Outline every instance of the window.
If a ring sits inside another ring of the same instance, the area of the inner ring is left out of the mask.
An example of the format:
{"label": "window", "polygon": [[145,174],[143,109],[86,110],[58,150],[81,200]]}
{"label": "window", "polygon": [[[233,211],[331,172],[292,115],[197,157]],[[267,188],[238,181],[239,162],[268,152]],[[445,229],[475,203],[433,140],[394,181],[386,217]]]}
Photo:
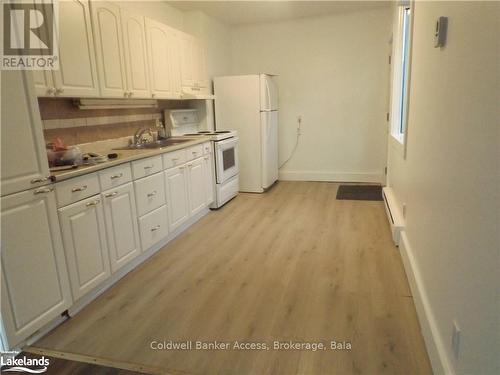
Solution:
{"label": "window", "polygon": [[411,21],[412,12],[410,6],[404,5],[399,8],[399,20],[394,34],[393,43],[393,53],[394,57],[392,93],[391,124],[391,135],[402,145],[404,145],[407,128],[408,107],[410,64],[411,32]]}

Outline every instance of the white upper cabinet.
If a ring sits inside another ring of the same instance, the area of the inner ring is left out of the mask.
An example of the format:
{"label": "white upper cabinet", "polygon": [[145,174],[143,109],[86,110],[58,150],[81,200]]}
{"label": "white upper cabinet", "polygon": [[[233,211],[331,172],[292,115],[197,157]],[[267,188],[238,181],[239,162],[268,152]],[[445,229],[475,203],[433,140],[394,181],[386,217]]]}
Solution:
{"label": "white upper cabinet", "polygon": [[197,38],[185,33],[180,33],[180,43],[181,47],[180,58],[181,67],[182,87],[183,91],[187,93],[193,94],[208,93],[208,81],[206,73],[205,54],[201,41]]}
{"label": "white upper cabinet", "polygon": [[14,347],[65,311],[71,305],[71,296],[58,223],[54,192],[48,187],[41,187],[1,198],[1,249],[2,276],[1,281],[1,315],[9,349]]}
{"label": "white upper cabinet", "polygon": [[131,182],[121,186],[102,193],[109,251],[110,256],[111,270],[114,273],[123,266],[140,254],[141,250],[138,230],[136,205],[133,185]]}
{"label": "white upper cabinet", "polygon": [[110,276],[110,268],[106,238],[104,215],[100,196],[97,195],[59,209],[59,216],[64,246],[70,278],[73,295],[75,301],[83,296],[99,285]]}
{"label": "white upper cabinet", "polygon": [[180,99],[183,93],[193,95],[210,93],[209,82],[206,70],[205,52],[201,41],[197,38],[107,1],[92,1],[89,6],[88,0],[67,0],[59,2],[59,70],[33,72],[37,96],[138,98]]}
{"label": "white upper cabinet", "polygon": [[148,66],[146,40],[144,17],[139,15],[134,14],[121,8],[121,18],[123,38],[125,58],[127,89],[128,97],[139,98],[151,98],[151,93],[148,72]]}
{"label": "white upper cabinet", "polygon": [[147,45],[147,51],[149,63],[149,75],[151,87],[152,97],[159,99],[176,99],[180,98],[180,79],[179,56],[179,43],[176,31],[161,23],[145,18]]}
{"label": "white upper cabinet", "polygon": [[49,171],[39,110],[37,101],[34,91],[33,81],[30,72],[22,71],[2,71],[1,76],[1,175],[1,196],[28,189],[49,183]]}
{"label": "white upper cabinet", "polygon": [[88,1],[82,0],[68,0],[59,2],[59,30],[58,34],[59,52],[59,62],[60,66],[59,70],[52,71],[53,75],[54,93],[58,96],[81,97],[94,97],[99,96],[99,92],[93,38]]}
{"label": "white upper cabinet", "polygon": [[126,86],[125,57],[122,33],[122,26],[120,18],[120,8],[113,4],[101,1],[96,1],[91,3],[92,18],[94,34],[96,45],[96,52],[100,86],[101,97],[128,97]]}

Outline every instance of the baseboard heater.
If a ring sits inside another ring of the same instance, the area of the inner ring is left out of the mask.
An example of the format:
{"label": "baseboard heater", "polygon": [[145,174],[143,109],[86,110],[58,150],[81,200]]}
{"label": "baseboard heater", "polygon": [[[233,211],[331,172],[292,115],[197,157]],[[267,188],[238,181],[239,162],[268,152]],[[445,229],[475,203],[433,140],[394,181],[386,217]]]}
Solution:
{"label": "baseboard heater", "polygon": [[403,229],[404,231],[404,220],[398,207],[392,189],[389,187],[383,187],[382,192],[386,211],[390,225],[392,234],[393,240],[396,246],[399,246],[400,238],[400,234]]}

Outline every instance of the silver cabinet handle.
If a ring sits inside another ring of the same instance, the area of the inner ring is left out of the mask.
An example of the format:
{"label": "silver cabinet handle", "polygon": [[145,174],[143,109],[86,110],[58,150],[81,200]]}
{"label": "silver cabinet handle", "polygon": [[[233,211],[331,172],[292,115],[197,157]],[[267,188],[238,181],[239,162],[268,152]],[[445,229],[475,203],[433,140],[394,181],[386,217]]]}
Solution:
{"label": "silver cabinet handle", "polygon": [[178,158],[172,158],[171,160],[175,162],[176,160],[177,162]]}
{"label": "silver cabinet handle", "polygon": [[151,228],[151,232],[153,232],[160,229],[160,225],[156,225],[155,227]]}
{"label": "silver cabinet handle", "polygon": [[120,173],[110,176],[110,179],[114,179],[123,177],[123,173]]}
{"label": "silver cabinet handle", "polygon": [[117,195],[119,193],[115,191],[116,192],[109,193],[104,196],[106,197],[112,197]]}
{"label": "silver cabinet handle", "polygon": [[193,166],[193,164],[187,164],[187,168],[188,166],[189,168]]}
{"label": "silver cabinet handle", "polygon": [[185,166],[179,166],[178,168],[181,170],[185,168]]}
{"label": "silver cabinet handle", "polygon": [[151,166],[144,166],[144,169],[148,170],[146,169],[151,169],[155,166],[153,165],[149,165]]}
{"label": "silver cabinet handle", "polygon": [[49,87],[51,88],[48,88],[47,93],[50,95],[55,95],[56,91],[57,90],[53,87]]}
{"label": "silver cabinet handle", "polygon": [[89,207],[98,205],[100,202],[100,200],[98,199],[96,200],[95,200],[91,202],[86,203],[86,206]]}
{"label": "silver cabinet handle", "polygon": [[124,92],[124,97],[128,97],[129,95],[129,93],[125,91]]}
{"label": "silver cabinet handle", "polygon": [[200,87],[192,87],[192,90],[199,91],[200,91]]}
{"label": "silver cabinet handle", "polygon": [[192,151],[192,152],[193,155],[197,155],[199,153],[195,151]]}
{"label": "silver cabinet handle", "polygon": [[207,157],[204,157],[204,160],[209,160],[209,157],[205,156]]}
{"label": "silver cabinet handle", "polygon": [[76,187],[71,190],[73,192],[79,192],[83,191],[87,189],[87,185],[84,185],[80,187]]}
{"label": "silver cabinet handle", "polygon": [[62,88],[57,88],[56,90],[56,94],[62,94],[64,91],[64,89]]}
{"label": "silver cabinet handle", "polygon": [[55,189],[51,187],[49,188],[44,188],[38,189],[33,192],[34,195],[41,194],[49,193],[53,191]]}
{"label": "silver cabinet handle", "polygon": [[148,199],[150,197],[151,197],[155,196],[157,193],[157,191],[155,190],[153,191],[152,192],[147,194]]}
{"label": "silver cabinet handle", "polygon": [[154,92],[152,95],[152,98],[155,98],[156,96],[156,94]]}
{"label": "silver cabinet handle", "polygon": [[30,182],[33,184],[38,183],[44,182],[49,180],[50,178],[50,176],[45,177],[37,178],[31,180]]}

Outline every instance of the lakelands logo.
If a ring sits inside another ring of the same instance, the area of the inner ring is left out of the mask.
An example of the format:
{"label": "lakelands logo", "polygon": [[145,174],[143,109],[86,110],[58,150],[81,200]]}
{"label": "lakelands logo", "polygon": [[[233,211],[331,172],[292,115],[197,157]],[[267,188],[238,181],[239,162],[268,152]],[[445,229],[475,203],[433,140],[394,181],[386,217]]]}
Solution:
{"label": "lakelands logo", "polygon": [[50,363],[49,359],[43,356],[39,358],[27,358],[26,356],[20,357],[14,357],[1,355],[0,359],[1,371],[4,372],[25,372],[29,373],[38,374],[46,372]]}
{"label": "lakelands logo", "polygon": [[49,70],[58,69],[58,50],[56,33],[58,17],[58,1],[43,1],[9,0],[2,2],[3,33],[1,67],[10,70]]}

